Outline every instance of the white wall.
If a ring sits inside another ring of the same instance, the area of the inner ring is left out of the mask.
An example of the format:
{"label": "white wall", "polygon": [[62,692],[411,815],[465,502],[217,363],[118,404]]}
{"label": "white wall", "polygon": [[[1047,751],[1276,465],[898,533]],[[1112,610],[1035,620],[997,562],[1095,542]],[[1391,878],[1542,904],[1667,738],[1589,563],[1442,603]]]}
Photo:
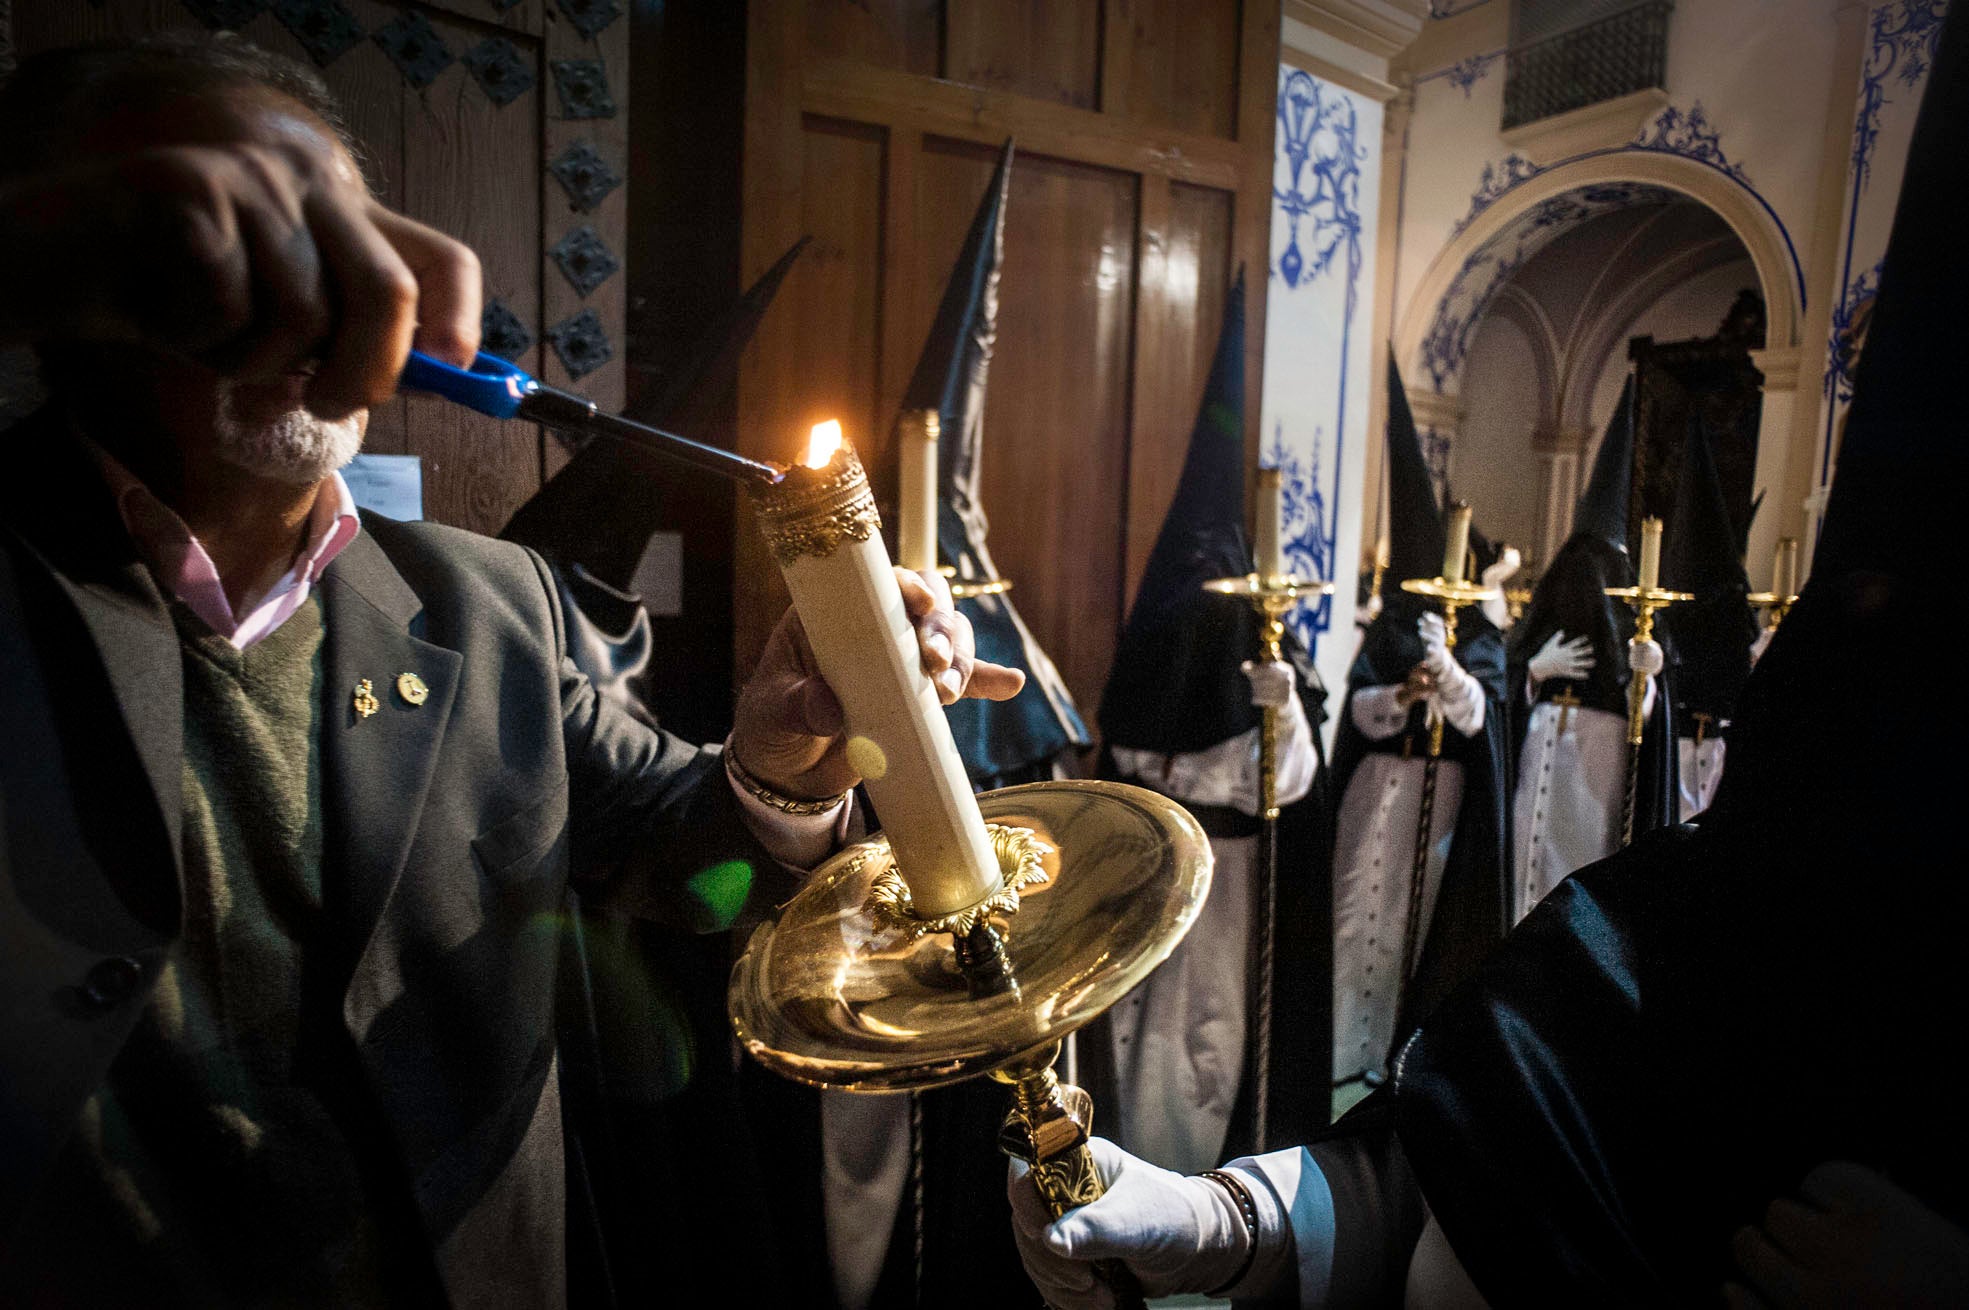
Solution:
{"label": "white wall", "polygon": [[1483,320],[1474,336],[1467,363],[1464,417],[1451,453],[1450,483],[1455,495],[1472,505],[1475,525],[1493,541],[1508,541],[1529,554],[1537,540],[1537,469],[1530,438],[1540,419],[1540,387],[1531,347],[1518,325],[1494,313]]}

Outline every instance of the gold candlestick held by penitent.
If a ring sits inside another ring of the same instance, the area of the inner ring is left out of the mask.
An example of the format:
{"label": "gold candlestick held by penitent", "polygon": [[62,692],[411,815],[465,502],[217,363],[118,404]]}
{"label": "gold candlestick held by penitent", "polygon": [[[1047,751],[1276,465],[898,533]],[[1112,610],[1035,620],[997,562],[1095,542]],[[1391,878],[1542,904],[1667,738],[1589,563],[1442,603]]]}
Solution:
{"label": "gold candlestick held by penitent", "polygon": [[[1260,714],[1259,796],[1260,842],[1257,864],[1260,874],[1257,966],[1252,980],[1252,1038],[1247,1062],[1253,1091],[1253,1125],[1255,1146],[1260,1152],[1269,1149],[1269,1063],[1273,981],[1276,944],[1277,860],[1277,823],[1280,810],[1277,798],[1279,709],[1266,704]],[[1283,657],[1284,618],[1300,601],[1332,594],[1332,582],[1304,580],[1293,575],[1257,573],[1214,579],[1203,584],[1205,592],[1241,599],[1254,609],[1260,618],[1258,661],[1273,664]]]}
{"label": "gold candlestick held by penitent", "polygon": [[1746,598],[1750,604],[1765,611],[1767,628],[1774,629],[1780,625],[1798,599],[1799,544],[1796,538],[1781,536],[1776,544],[1773,567],[1773,581],[1770,591],[1752,593]]}
{"label": "gold candlestick held by penitent", "polygon": [[[1033,1179],[1054,1215],[1098,1198],[1103,1189],[1089,1149],[1093,1108],[1084,1091],[1061,1084],[1051,1069],[1062,1039],[1116,1003],[1167,958],[1195,920],[1209,889],[1212,857],[1201,827],[1179,804],[1143,788],[1093,781],[1042,782],[974,796],[920,658],[859,463],[846,448],[810,451],[807,464],[752,497],[764,534],[784,572],[821,672],[843,704],[850,751],[886,828],[819,865],[776,918],[753,933],[731,976],[727,1008],[741,1047],[775,1073],[812,1085],[867,1092],[917,1090],[988,1074],[1012,1087],[1012,1104],[997,1142],[1032,1165]],[[1121,1306],[1142,1304],[1133,1276],[1119,1264],[1101,1269]]]}
{"label": "gold candlestick held by penitent", "polygon": [[[1427,719],[1429,733],[1411,865],[1411,877],[1405,922],[1402,971],[1397,980],[1397,1005],[1412,979],[1418,962],[1426,877],[1445,728],[1444,718],[1431,707]],[[1472,511],[1468,505],[1457,501],[1449,507],[1443,572],[1435,577],[1402,580],[1401,590],[1433,600],[1440,606],[1444,624],[1446,649],[1453,652],[1457,642],[1458,614],[1461,608],[1501,597],[1501,588],[1466,581],[1466,566]]]}
{"label": "gold candlestick held by penitent", "polygon": [[[1696,599],[1692,593],[1664,589],[1658,585],[1658,564],[1661,552],[1662,520],[1651,517],[1643,520],[1642,551],[1637,586],[1604,589],[1608,597],[1626,601],[1636,612],[1636,628],[1632,643],[1652,641],[1655,612],[1673,604]],[[1633,838],[1638,782],[1640,751],[1645,733],[1646,678],[1630,676],[1628,690],[1628,716],[1626,785],[1622,817],[1622,846],[1630,845]]]}

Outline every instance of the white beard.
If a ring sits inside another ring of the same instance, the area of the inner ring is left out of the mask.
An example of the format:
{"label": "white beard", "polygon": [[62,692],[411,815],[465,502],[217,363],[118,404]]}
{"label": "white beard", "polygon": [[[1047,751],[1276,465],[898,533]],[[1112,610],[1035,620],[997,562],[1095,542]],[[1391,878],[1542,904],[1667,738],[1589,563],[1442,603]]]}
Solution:
{"label": "white beard", "polygon": [[361,449],[367,411],[360,411],[338,420],[323,420],[303,408],[297,408],[268,423],[252,427],[238,420],[229,394],[223,402],[216,428],[218,456],[227,462],[259,476],[300,486],[315,484],[347,464]]}

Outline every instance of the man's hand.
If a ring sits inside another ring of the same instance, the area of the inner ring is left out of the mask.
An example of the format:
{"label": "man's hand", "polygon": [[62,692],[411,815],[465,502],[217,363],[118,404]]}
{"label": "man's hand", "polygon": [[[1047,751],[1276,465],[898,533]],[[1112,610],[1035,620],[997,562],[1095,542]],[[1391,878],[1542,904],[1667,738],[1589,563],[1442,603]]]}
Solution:
{"label": "man's hand", "polygon": [[479,340],[482,285],[478,259],[467,247],[374,201],[348,154],[307,119],[295,115],[291,146],[185,146],[142,150],[14,184],[0,195],[0,284],[10,305],[0,312],[0,341],[73,341],[138,345],[195,359],[224,375],[249,380],[269,379],[318,361],[305,395],[309,410],[332,420],[391,397],[412,344],[452,364],[469,364]]}
{"label": "man's hand", "polygon": [[1659,676],[1665,665],[1665,656],[1660,644],[1652,640],[1637,640],[1629,640],[1630,669],[1635,673],[1648,677]]}
{"label": "man's hand", "polygon": [[1725,1300],[1733,1307],[1774,1307],[1778,1310],[1831,1310],[1850,1306],[1953,1307],[1969,1304],[1969,1235],[1873,1170],[1846,1161],[1819,1165],[1805,1178],[1798,1197],[1773,1200],[1760,1226],[1741,1229],[1731,1243],[1741,1282],[1725,1285]]}
{"label": "man's hand", "polygon": [[[777,792],[795,799],[819,799],[844,793],[861,779],[847,759],[843,713],[839,701],[823,679],[798,617],[789,607],[769,639],[754,674],[739,696],[731,747],[746,771]],[[919,574],[899,568],[895,570],[907,612],[915,627],[924,670],[946,706],[965,696],[990,700],[1008,700],[1024,687],[1023,671],[976,659],[974,637],[968,620],[953,609],[947,582],[938,574]]]}
{"label": "man's hand", "polygon": [[1008,1186],[1015,1236],[1026,1271],[1049,1305],[1059,1310],[1102,1310],[1115,1304],[1109,1289],[1094,1276],[1092,1260],[1121,1259],[1136,1274],[1147,1297],[1217,1290],[1245,1267],[1252,1237],[1228,1191],[1208,1179],[1182,1176],[1134,1157],[1103,1138],[1093,1137],[1089,1144],[1108,1191],[1100,1199],[1052,1221],[1023,1161],[1012,1160]]}

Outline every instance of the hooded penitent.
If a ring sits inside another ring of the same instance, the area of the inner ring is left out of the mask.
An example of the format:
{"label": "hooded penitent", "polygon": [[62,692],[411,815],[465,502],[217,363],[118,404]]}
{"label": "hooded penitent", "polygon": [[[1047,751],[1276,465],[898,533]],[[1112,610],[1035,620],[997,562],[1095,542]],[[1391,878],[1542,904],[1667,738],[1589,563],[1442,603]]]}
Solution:
{"label": "hooded penitent", "polygon": [[[568,618],[570,655],[600,691],[639,713],[646,712],[634,684],[650,663],[652,639],[649,615],[634,588],[635,575],[654,534],[677,518],[671,487],[679,483],[697,495],[712,481],[661,456],[615,440],[591,440],[511,516],[500,537],[539,550],[552,566]],[[803,237],[709,326],[663,387],[624,411],[627,418],[697,433],[736,379],[738,359],[808,239]]]}
{"label": "hooded penitent", "polygon": [[[1245,300],[1241,273],[1225,300],[1222,325],[1178,485],[1146,566],[1101,699],[1102,776],[1162,790],[1187,806],[1209,833],[1217,864],[1212,893],[1197,922],[1176,953],[1079,1043],[1121,1141],[1176,1168],[1202,1169],[1249,1145],[1254,1124],[1258,973],[1251,967],[1263,929],[1257,912],[1267,877],[1258,807],[1257,747],[1261,715],[1241,666],[1258,655],[1258,625],[1248,604],[1202,590],[1211,579],[1249,574],[1254,566],[1245,535],[1244,352]],[[1324,881],[1316,872],[1322,851],[1323,805],[1309,796],[1318,778],[1315,732],[1322,700],[1300,646],[1287,632],[1286,656],[1298,669],[1298,706],[1279,715],[1273,983],[1270,1000],[1268,1132],[1273,1138],[1307,1128],[1290,1117],[1308,1104],[1302,1082],[1319,1074],[1316,1061],[1302,1058],[1325,1043],[1328,1019],[1325,955],[1329,919]]]}
{"label": "hooded penitent", "polygon": [[[985,581],[999,576],[986,543],[988,523],[980,497],[983,424],[988,375],[997,331],[998,288],[1013,145],[1008,140],[951,271],[935,319],[903,401],[902,411],[936,410],[940,418],[938,540],[941,561],[954,567],[959,581]],[[1058,670],[1028,630],[1009,594],[962,599],[957,608],[971,621],[979,658],[1025,670],[1027,689],[1007,702],[964,699],[947,710],[952,730],[973,784],[983,789],[1053,777],[1053,764],[1063,752],[1089,746],[1087,730]]]}
{"label": "hooded penitent", "polygon": [[1690,416],[1676,498],[1664,529],[1663,585],[1695,595],[1693,601],[1672,606],[1658,621],[1672,653],[1681,819],[1707,808],[1725,764],[1726,733],[1750,667],[1750,648],[1758,633],[1739,543],[1726,508],[1708,440],[1698,417]]}
{"label": "hooded penitent", "polygon": [[1223,327],[1174,498],[1162,523],[1117,648],[1098,714],[1104,745],[1174,755],[1200,751],[1256,728],[1260,719],[1239,666],[1257,651],[1258,623],[1249,607],[1204,594],[1202,585],[1211,579],[1249,573],[1254,565],[1245,533],[1243,403],[1244,357],[1244,292],[1241,272],[1226,302]]}
{"label": "hooded penitent", "polygon": [[1338,727],[1333,764],[1334,788],[1341,797],[1334,846],[1335,992],[1334,1081],[1378,1080],[1392,1045],[1501,937],[1504,928],[1505,776],[1504,648],[1501,636],[1476,605],[1460,608],[1454,659],[1482,688],[1483,720],[1472,734],[1446,727],[1432,821],[1429,885],[1414,978],[1396,984],[1404,957],[1413,859],[1429,734],[1421,701],[1392,717],[1368,709],[1406,681],[1425,656],[1417,620],[1440,607],[1401,589],[1402,581],[1441,573],[1446,531],[1400,377],[1391,360],[1388,375],[1387,461],[1389,561],[1383,580],[1381,612],[1364,634]]}
{"label": "hooded penitent", "polygon": [[1958,500],[1969,481],[1969,445],[1961,441],[1959,380],[1969,282],[1957,211],[1969,174],[1969,30],[1948,16],[1911,144],[1875,314],[1810,580],[1738,699],[1728,773],[1701,824],[1655,833],[1557,889],[1405,1051],[1394,1102],[1401,1143],[1442,1230],[1490,1304],[1698,1305],[1734,1274],[1731,1236],[1824,1161],[1847,1160],[1882,1174],[1957,1228],[1969,1226],[1969,1149],[1947,1045],[1969,1020],[1961,943],[1969,886],[1958,874],[1957,817],[1969,780],[1957,735],[1944,728],[1946,709],[1890,674],[1917,652],[1961,652],[1965,622],[1950,598],[1960,564]]}
{"label": "hooded penitent", "polygon": [[[1573,531],[1538,581],[1524,616],[1511,630],[1511,691],[1518,766],[1513,800],[1512,881],[1514,916],[1520,916],[1573,870],[1611,853],[1619,845],[1627,782],[1628,642],[1636,627],[1627,602],[1606,596],[1605,589],[1635,584],[1627,545],[1634,434],[1634,385],[1630,376],[1601,444],[1588,484],[1577,503]],[[1669,683],[1657,677],[1636,776],[1636,832],[1677,821],[1677,761],[1669,726]],[[1570,642],[1584,638],[1592,666],[1579,676],[1541,676],[1536,658],[1558,637]]]}

